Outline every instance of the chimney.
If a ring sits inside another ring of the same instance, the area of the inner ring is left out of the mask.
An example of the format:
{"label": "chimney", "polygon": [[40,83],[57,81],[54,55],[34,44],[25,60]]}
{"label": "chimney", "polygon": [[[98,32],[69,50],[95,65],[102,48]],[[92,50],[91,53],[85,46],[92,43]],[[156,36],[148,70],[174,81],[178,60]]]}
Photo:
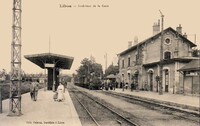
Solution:
{"label": "chimney", "polygon": [[159,33],[160,31],[160,20],[158,20],[158,23],[154,23],[153,28],[153,35],[155,35]]}
{"label": "chimney", "polygon": [[138,43],[138,37],[136,35],[134,38],[134,45],[137,45]]}
{"label": "chimney", "polygon": [[129,41],[128,44],[128,49],[132,47],[132,41]]}
{"label": "chimney", "polygon": [[180,34],[182,35],[182,28],[180,23],[178,27],[176,27],[176,31]]}
{"label": "chimney", "polygon": [[187,38],[187,34],[185,32],[183,36],[183,37]]}

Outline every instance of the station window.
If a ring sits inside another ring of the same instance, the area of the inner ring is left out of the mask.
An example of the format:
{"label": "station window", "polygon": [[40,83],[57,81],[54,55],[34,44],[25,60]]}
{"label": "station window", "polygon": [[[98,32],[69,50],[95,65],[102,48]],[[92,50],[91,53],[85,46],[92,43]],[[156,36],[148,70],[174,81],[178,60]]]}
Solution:
{"label": "station window", "polygon": [[124,68],[124,58],[122,61],[122,68]]}
{"label": "station window", "polygon": [[128,67],[130,67],[130,56],[128,59]]}
{"label": "station window", "polygon": [[136,64],[139,64],[139,55],[137,54],[136,53],[135,58]]}
{"label": "station window", "polygon": [[164,59],[167,60],[171,59],[171,52],[168,52],[168,51],[164,53]]}
{"label": "station window", "polygon": [[169,44],[167,45],[171,44],[171,40],[168,38],[165,39],[165,44]]}

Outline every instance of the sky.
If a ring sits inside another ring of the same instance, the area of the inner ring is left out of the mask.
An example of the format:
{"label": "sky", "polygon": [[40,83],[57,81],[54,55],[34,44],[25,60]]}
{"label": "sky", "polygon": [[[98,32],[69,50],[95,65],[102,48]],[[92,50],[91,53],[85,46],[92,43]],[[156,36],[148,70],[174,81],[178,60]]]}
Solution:
{"label": "sky", "polygon": [[[71,74],[75,72],[78,68],[82,59],[86,58],[90,58],[91,54],[95,58],[96,62],[102,64],[104,70],[105,68],[105,60],[104,56],[107,52],[107,65],[109,66],[112,62],[117,63],[117,54],[128,48],[128,41],[134,41],[134,37],[137,36],[139,42],[153,35],[153,28],[152,30],[153,23],[158,21],[161,17],[159,10],[161,10],[164,16],[164,28],[171,27],[175,29],[180,23],[183,29],[183,33],[187,33],[190,40],[194,42],[194,34],[196,34],[196,40],[197,48],[200,48],[200,19],[199,15],[200,9],[200,1],[198,0],[187,1],[179,0],[153,0],[149,1],[145,0],[125,0],[127,1],[119,0],[22,0],[22,58],[22,69],[27,73],[37,73],[44,72],[44,70],[24,58],[24,55],[43,53],[49,52],[49,41],[50,43],[50,52],[63,55],[74,57],[74,61],[70,70],[63,70],[64,73]],[[6,69],[9,73],[11,64],[11,52],[12,30],[12,0],[0,0],[0,69]],[[91,7],[83,7],[80,5],[91,5]],[[68,7],[63,7],[64,4]]]}

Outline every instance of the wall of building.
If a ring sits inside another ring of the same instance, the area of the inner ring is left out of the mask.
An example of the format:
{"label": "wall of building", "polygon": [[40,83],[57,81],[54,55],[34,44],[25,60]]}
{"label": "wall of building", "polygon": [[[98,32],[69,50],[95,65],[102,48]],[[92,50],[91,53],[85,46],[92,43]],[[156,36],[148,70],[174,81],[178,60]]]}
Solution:
{"label": "wall of building", "polygon": [[[134,50],[120,57],[119,58],[119,63],[120,61],[119,66],[120,70],[119,68],[119,73],[121,81],[124,81],[124,83],[131,83],[128,77],[128,73],[130,73],[132,77],[132,72],[135,68],[134,69],[136,56],[135,53],[136,55],[136,50]],[[128,59],[130,56],[130,66],[128,66]],[[124,67],[122,67],[122,62],[124,59]],[[122,73],[124,76],[125,77],[122,77]]]}
{"label": "wall of building", "polygon": [[192,94],[199,95],[200,92],[199,87],[199,76],[197,75],[188,75],[185,77],[184,86],[184,93],[187,94]]}
{"label": "wall of building", "polygon": [[[164,57],[164,53],[168,51],[169,52],[171,52],[171,58],[178,57],[174,55],[175,50],[176,50],[178,45],[176,36],[174,35],[175,34],[169,31],[165,33],[163,39],[163,59]],[[169,43],[169,45],[166,41],[167,39],[170,40]]]}
{"label": "wall of building", "polygon": [[180,43],[182,44],[179,44],[179,48],[180,48],[179,52],[179,56],[182,57],[187,56],[191,56],[191,51],[190,53],[191,49],[191,48],[189,44],[185,42],[184,43],[181,39]]}
{"label": "wall of building", "polygon": [[192,93],[199,96],[200,94],[200,75],[196,75],[198,76],[193,76],[193,81],[192,79],[193,84],[192,89],[193,87],[193,92]]}
{"label": "wall of building", "polygon": [[157,90],[157,84],[156,79],[155,79],[158,74],[159,76],[159,69],[157,65],[156,65],[152,67],[146,67],[144,70],[143,74],[144,80],[143,78],[144,82],[142,83],[145,83],[146,82],[148,86],[148,90],[150,90],[150,74],[149,76],[151,70],[153,73],[153,92],[156,92]]}
{"label": "wall of building", "polygon": [[[120,69],[126,69],[128,68],[128,59],[130,56],[130,67],[131,67],[135,66],[136,56],[136,50],[134,50],[118,58],[121,60],[119,60],[120,64]],[[122,66],[122,60],[124,60],[124,68]]]}
{"label": "wall of building", "polygon": [[152,40],[152,41],[147,43],[146,46],[146,59],[145,63],[149,63],[156,62],[160,61],[160,38],[156,38],[158,39]]}
{"label": "wall of building", "polygon": [[[176,35],[170,31],[169,31],[164,34],[164,38],[163,51],[167,51],[168,50],[172,52],[172,58],[183,57],[187,56],[191,56],[191,48],[188,42],[186,42],[181,38]],[[168,37],[171,41],[170,44],[168,44],[165,42]]]}
{"label": "wall of building", "polygon": [[[176,93],[181,94],[183,93],[183,87],[184,89],[183,82],[183,73],[181,72],[179,72],[179,82],[176,87]],[[180,63],[179,61],[179,69],[186,65],[188,63]]]}
{"label": "wall of building", "polygon": [[[169,51],[167,52],[171,52],[171,58],[183,57],[187,56],[191,56],[190,52],[191,50],[191,48],[188,42],[184,42],[181,38],[177,38],[175,34],[170,31],[167,31],[163,36],[163,58],[164,56],[164,52]],[[160,61],[160,47],[161,37],[159,37],[154,40],[151,41],[146,44],[146,52],[145,63],[149,63],[156,62]],[[170,43],[168,44],[166,43],[166,39],[170,39]]]}
{"label": "wall of building", "polygon": [[169,72],[169,82],[168,89],[170,93],[175,93],[176,92],[175,85],[175,70],[174,72],[175,68],[175,64],[173,63],[171,64],[167,64],[163,66],[163,91],[165,92],[165,72],[164,71],[167,69]]}
{"label": "wall of building", "polygon": [[[163,78],[162,80],[163,84],[163,92],[165,92],[165,74],[164,70],[168,70],[169,72],[169,78],[168,91],[171,93],[176,92],[175,85],[175,70],[174,72],[175,67],[174,63],[172,64],[167,64],[163,66],[163,74],[162,72]],[[154,92],[157,91],[157,84],[156,79],[155,79],[158,74],[160,77],[159,65],[156,66],[156,65],[152,67],[147,67],[146,66],[145,71],[143,75],[144,77],[144,81],[147,81],[148,86],[150,86],[150,81],[149,72],[152,71],[153,71],[153,90]]]}

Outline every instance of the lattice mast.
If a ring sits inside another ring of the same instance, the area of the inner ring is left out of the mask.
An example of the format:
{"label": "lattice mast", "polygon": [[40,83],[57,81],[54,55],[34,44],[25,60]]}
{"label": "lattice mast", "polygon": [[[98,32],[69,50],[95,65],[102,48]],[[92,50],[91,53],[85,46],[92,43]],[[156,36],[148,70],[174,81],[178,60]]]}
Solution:
{"label": "lattice mast", "polygon": [[159,89],[159,94],[162,95],[163,93],[163,86],[162,88],[163,84],[163,37],[164,31],[163,33],[164,25],[164,16],[160,10],[159,11],[161,15],[161,37],[160,52],[160,72],[159,70],[160,74],[160,78]]}
{"label": "lattice mast", "polygon": [[13,0],[13,18],[12,31],[12,35],[11,52],[11,76],[10,93],[10,97],[9,112],[8,116],[19,116],[22,114],[21,111],[21,11],[22,13],[21,6],[21,0]]}

